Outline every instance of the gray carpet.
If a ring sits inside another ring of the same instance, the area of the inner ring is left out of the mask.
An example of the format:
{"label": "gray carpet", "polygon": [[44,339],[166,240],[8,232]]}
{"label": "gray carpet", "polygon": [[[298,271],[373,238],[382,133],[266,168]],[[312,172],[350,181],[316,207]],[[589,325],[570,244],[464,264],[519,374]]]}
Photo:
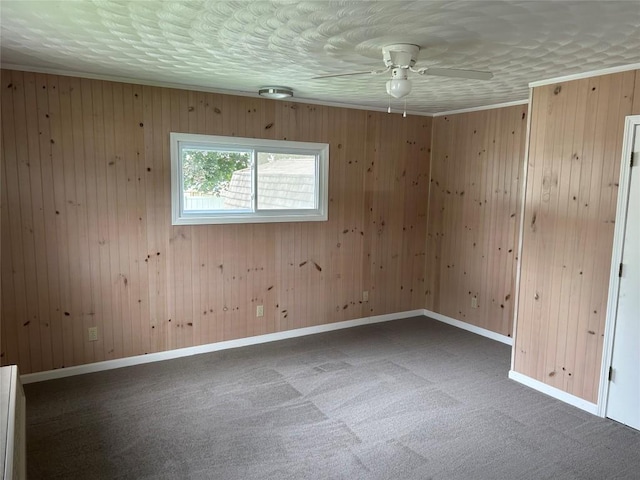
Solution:
{"label": "gray carpet", "polygon": [[600,419],[508,380],[510,347],[423,317],[419,317],[163,362],[27,385],[28,479],[475,479],[640,479],[640,433],[609,420]]}

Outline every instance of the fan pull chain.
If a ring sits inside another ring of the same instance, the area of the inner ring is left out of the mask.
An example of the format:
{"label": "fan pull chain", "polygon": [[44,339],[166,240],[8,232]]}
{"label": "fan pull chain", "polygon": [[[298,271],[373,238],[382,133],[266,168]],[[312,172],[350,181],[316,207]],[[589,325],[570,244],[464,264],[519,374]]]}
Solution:
{"label": "fan pull chain", "polygon": [[389,94],[388,96],[388,108],[387,113],[390,114],[391,112],[390,100],[391,96]]}
{"label": "fan pull chain", "polygon": [[406,118],[407,115],[406,110],[406,98],[405,96],[404,103],[404,107],[403,118]]}

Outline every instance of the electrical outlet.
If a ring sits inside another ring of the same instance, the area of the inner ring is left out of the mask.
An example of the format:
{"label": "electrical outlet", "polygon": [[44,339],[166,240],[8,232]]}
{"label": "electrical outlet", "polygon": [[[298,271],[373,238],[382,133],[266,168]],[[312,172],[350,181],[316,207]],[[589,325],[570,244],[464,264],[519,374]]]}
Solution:
{"label": "electrical outlet", "polygon": [[473,296],[471,299],[471,308],[478,308],[478,300],[476,296]]}
{"label": "electrical outlet", "polygon": [[369,300],[369,292],[367,291],[363,291],[362,296],[362,301],[364,302],[368,302]]}
{"label": "electrical outlet", "polygon": [[96,327],[89,327],[88,330],[88,340],[91,341],[97,341],[98,339],[98,328]]}
{"label": "electrical outlet", "polygon": [[264,315],[264,306],[262,305],[258,305],[256,309],[256,316],[259,317],[263,317]]}

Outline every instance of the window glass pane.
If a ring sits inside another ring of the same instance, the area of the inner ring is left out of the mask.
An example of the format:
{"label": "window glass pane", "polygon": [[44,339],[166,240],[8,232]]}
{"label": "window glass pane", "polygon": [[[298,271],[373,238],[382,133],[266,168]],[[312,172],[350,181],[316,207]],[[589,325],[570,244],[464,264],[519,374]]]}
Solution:
{"label": "window glass pane", "polygon": [[171,205],[172,225],[179,225],[291,222],[324,221],[328,219],[328,190],[329,144],[320,143],[207,135],[170,132],[171,158]]}
{"label": "window glass pane", "polygon": [[258,210],[299,209],[316,209],[316,186],[317,182],[316,175],[316,156],[312,154],[297,154],[258,152],[257,157],[258,162],[257,171],[257,206]]}
{"label": "window glass pane", "polygon": [[251,196],[252,192],[251,151],[218,150],[184,147],[181,150],[182,162],[184,211],[211,211],[252,210]]}

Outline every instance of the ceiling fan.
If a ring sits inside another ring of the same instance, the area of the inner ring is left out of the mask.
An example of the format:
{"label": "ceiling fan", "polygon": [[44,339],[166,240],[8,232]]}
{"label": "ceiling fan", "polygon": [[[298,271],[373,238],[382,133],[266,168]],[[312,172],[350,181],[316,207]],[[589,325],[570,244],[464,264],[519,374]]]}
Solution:
{"label": "ceiling fan", "polygon": [[409,71],[421,75],[429,75],[478,80],[490,80],[494,75],[490,72],[482,71],[427,67],[414,69],[420,47],[413,44],[392,44],[382,47],[383,60],[386,68],[380,70],[352,72],[317,76],[312,79],[321,79],[368,74],[377,75],[391,72],[391,79],[386,82],[387,93],[392,97],[399,99],[404,97],[411,92],[412,84],[408,77]]}

